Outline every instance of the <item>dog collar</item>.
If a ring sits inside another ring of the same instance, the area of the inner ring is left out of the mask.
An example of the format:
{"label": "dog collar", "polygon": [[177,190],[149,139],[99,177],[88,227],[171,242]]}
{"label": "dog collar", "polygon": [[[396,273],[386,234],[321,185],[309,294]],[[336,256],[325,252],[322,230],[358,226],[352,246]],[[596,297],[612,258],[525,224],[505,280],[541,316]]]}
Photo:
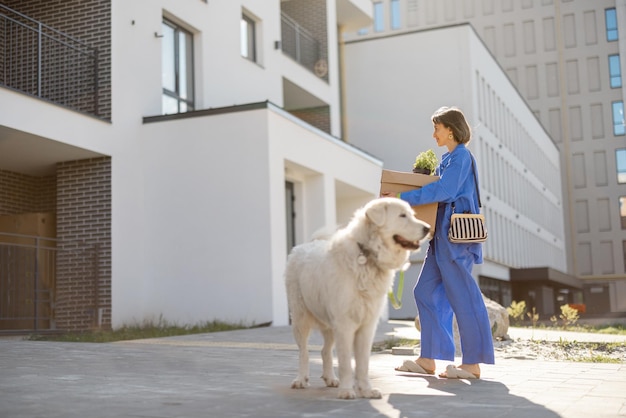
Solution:
{"label": "dog collar", "polygon": [[363,244],[357,242],[360,252],[357,258],[357,263],[361,265],[363,265],[367,263],[367,258],[369,257],[370,251],[370,250],[366,248]]}

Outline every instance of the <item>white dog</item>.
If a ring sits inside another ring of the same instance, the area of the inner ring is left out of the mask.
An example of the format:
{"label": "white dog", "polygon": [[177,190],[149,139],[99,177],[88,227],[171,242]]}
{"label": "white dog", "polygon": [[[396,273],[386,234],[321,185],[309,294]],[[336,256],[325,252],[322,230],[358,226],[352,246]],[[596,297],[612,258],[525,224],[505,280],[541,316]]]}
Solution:
{"label": "white dog", "polygon": [[[322,352],[323,368],[322,378],[329,387],[339,387],[339,399],[352,399],[357,396],[367,398],[381,398],[381,391],[371,388],[368,375],[370,354],[373,338],[386,296],[392,284],[396,271],[404,266],[411,252],[419,249],[420,242],[429,235],[429,225],[417,219],[408,203],[395,198],[380,198],[372,201],[356,212],[348,225],[334,233],[328,240],[318,240],[295,246],[288,258],[285,275],[288,300],[294,337],[299,348],[299,372],[291,387],[302,388],[308,387],[309,375],[308,339],[312,328],[320,329],[324,339]],[[338,360],[339,381],[334,373],[332,351],[335,341]],[[351,360],[354,349],[355,375],[353,380]]]}

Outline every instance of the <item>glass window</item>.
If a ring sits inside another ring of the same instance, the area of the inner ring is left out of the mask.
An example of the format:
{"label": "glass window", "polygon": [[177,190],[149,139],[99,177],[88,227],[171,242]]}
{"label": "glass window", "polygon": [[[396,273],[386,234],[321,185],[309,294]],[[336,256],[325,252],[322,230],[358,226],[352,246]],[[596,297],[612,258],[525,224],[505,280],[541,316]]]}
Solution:
{"label": "glass window", "polygon": [[376,32],[380,32],[384,30],[383,9],[383,3],[381,2],[377,2],[375,3],[374,4],[374,31]]}
{"label": "glass window", "polygon": [[614,55],[609,55],[609,60],[610,84],[611,88],[618,88],[622,86],[621,75],[621,68],[620,64],[619,53]]}
{"label": "glass window", "polygon": [[621,224],[621,228],[622,230],[626,229],[626,197],[622,195],[619,199],[619,209]]}
{"label": "glass window", "polygon": [[626,183],[626,149],[617,149],[616,152],[616,164],[618,183]]}
{"label": "glass window", "polygon": [[391,29],[399,29],[401,25],[400,10],[400,1],[398,0],[391,0],[390,5],[390,19]]}
{"label": "glass window", "polygon": [[618,136],[621,135],[625,135],[624,107],[624,101],[617,101],[612,103],[613,123],[613,127],[614,135]]}
{"label": "glass window", "polygon": [[607,41],[617,41],[618,37],[618,32],[616,12],[616,8],[605,9],[605,13],[606,31]]}
{"label": "glass window", "polygon": [[241,46],[241,55],[246,58],[256,63],[256,51],[255,28],[255,22],[251,19],[245,15],[242,15],[240,24]]}
{"label": "glass window", "polygon": [[164,20],[162,24],[162,110],[163,114],[169,114],[186,112],[194,109],[193,78],[193,43],[191,34],[178,26],[169,21]]}

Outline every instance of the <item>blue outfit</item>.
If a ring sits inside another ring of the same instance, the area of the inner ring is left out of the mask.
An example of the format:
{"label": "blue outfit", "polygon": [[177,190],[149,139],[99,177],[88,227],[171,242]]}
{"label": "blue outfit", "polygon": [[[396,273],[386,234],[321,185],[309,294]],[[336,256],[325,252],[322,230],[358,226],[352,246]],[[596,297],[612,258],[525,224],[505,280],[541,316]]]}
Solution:
{"label": "blue outfit", "polygon": [[435,173],[440,179],[419,189],[402,193],[398,196],[412,205],[417,205],[438,202],[435,233],[430,243],[414,292],[421,325],[421,357],[454,361],[455,350],[452,327],[453,313],[456,315],[459,331],[464,364],[494,364],[494,349],[488,314],[479,288],[471,273],[474,264],[482,263],[482,243],[465,244],[451,243],[447,238],[453,202],[457,213],[479,213],[479,207],[474,179],[471,154],[464,144],[458,144],[452,152],[445,153]]}

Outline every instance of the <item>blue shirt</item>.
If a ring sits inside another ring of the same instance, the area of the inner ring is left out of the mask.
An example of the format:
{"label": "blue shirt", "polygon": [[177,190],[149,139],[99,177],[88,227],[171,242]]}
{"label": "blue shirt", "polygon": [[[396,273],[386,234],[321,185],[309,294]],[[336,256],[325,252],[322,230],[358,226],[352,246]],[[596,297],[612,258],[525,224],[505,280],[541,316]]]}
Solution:
{"label": "blue shirt", "polygon": [[464,144],[458,144],[452,152],[446,152],[435,172],[440,179],[421,188],[401,193],[399,197],[407,202],[412,206],[438,202],[435,233],[431,245],[435,245],[436,258],[440,261],[444,257],[451,259],[473,255],[475,263],[482,263],[482,245],[478,243],[464,244],[451,243],[447,237],[453,205],[455,213],[481,213],[476,192],[478,186],[475,182],[473,173],[472,156]]}

